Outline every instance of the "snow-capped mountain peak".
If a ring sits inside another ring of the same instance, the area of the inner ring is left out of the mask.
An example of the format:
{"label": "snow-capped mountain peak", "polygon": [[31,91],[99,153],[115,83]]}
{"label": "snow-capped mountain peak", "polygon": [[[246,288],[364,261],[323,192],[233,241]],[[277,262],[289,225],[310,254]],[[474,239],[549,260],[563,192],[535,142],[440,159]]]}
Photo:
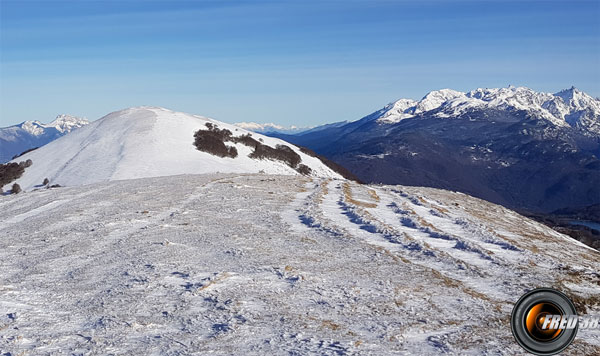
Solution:
{"label": "snow-capped mountain peak", "polygon": [[410,99],[400,99],[395,102],[389,104],[383,109],[384,113],[378,120],[380,122],[393,123],[398,122],[406,118],[414,117],[414,111],[415,107],[418,102],[414,100]]}
{"label": "snow-capped mountain peak", "polygon": [[414,112],[415,114],[417,113],[426,112],[435,109],[439,107],[446,102],[453,99],[458,98],[464,97],[465,93],[457,91],[450,89],[440,89],[442,90],[433,91],[429,93],[419,101],[416,105]]}
{"label": "snow-capped mountain peak", "polygon": [[584,93],[579,90],[574,86],[570,87],[572,88],[562,90],[554,94],[554,95],[562,98],[565,103],[569,103],[577,97],[585,95],[585,93]]}
{"label": "snow-capped mountain peak", "polygon": [[43,134],[44,132],[44,126],[41,122],[37,121],[26,121],[20,124],[20,128],[24,130],[26,132],[34,136],[39,136]]}
{"label": "snow-capped mountain peak", "polygon": [[561,98],[565,104],[570,108],[574,110],[581,110],[592,109],[595,111],[600,111],[600,101],[596,99],[574,87],[569,88],[571,89],[565,89],[553,95]]}
{"label": "snow-capped mountain peak", "polygon": [[74,130],[89,124],[88,120],[69,115],[62,114],[56,117],[52,122],[45,124],[39,121],[26,121],[19,124],[4,128],[0,128],[0,163],[4,163],[13,157],[27,150],[42,146]]}
{"label": "snow-capped mountain peak", "polygon": [[52,128],[57,130],[58,132],[63,133],[69,132],[76,128],[78,128],[89,124],[89,121],[84,118],[80,118],[70,115],[66,114],[62,114],[57,116],[54,120],[47,124],[44,124],[37,120],[33,121],[26,121],[18,125],[24,130],[30,134],[35,136],[39,136],[44,134],[48,128]]}
{"label": "snow-capped mountain peak", "polygon": [[544,119],[557,126],[579,128],[583,133],[594,134],[600,134],[600,101],[573,87],[554,94],[533,91],[531,88],[510,86],[505,88],[479,88],[466,93],[449,89],[444,89],[430,92],[418,101],[407,99],[401,99],[386,106],[377,119],[378,123],[392,124],[407,119],[430,113],[435,117],[442,118],[449,118],[456,117],[470,110],[485,110],[490,109],[512,111],[526,111],[531,118]]}
{"label": "snow-capped mountain peak", "polygon": [[62,114],[55,117],[57,118],[48,124],[42,126],[48,128],[52,127],[56,129],[61,133],[68,132],[72,131],[73,129],[81,127],[90,124],[88,120],[84,118],[80,118],[70,115],[66,114]]}

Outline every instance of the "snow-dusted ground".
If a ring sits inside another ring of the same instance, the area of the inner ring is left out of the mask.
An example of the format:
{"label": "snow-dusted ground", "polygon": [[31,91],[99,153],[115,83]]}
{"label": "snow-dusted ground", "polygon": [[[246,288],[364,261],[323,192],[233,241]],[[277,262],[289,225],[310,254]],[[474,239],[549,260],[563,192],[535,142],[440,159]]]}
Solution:
{"label": "snow-dusted ground", "polygon": [[[34,191],[0,198],[0,355],[172,355],[185,354],[208,355],[345,355],[436,354],[507,355],[524,354],[510,334],[509,319],[513,305],[524,291],[541,286],[555,286],[573,297],[581,313],[599,314],[600,253],[506,209],[462,194],[427,188],[391,186],[363,186],[345,181],[294,176],[214,174],[178,176],[107,182],[86,186]],[[600,331],[580,331],[575,342],[564,354],[600,354]]]}

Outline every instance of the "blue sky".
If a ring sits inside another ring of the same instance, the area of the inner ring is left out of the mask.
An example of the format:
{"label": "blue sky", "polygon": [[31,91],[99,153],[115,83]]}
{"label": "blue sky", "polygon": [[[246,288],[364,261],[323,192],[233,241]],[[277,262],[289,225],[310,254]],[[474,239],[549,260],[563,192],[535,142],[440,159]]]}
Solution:
{"label": "blue sky", "polygon": [[419,98],[434,89],[449,88],[466,91],[479,87],[527,86],[536,90],[554,92],[573,85],[594,96],[600,96],[600,1],[319,1],[313,0],[293,1],[23,1],[0,0],[0,127],[28,120],[51,121],[57,114],[65,113],[96,119],[112,111],[131,106],[152,105],[208,116],[227,122],[252,121],[307,126],[336,121],[357,119],[401,97]]}

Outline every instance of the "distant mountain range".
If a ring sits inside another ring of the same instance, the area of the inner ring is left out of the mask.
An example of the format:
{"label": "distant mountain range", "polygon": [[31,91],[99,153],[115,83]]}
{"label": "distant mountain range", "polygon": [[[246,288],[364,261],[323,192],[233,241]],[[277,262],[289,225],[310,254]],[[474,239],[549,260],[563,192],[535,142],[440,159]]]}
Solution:
{"label": "distant mountain range", "polygon": [[521,86],[491,89],[477,89],[467,93],[446,89],[430,92],[420,100],[401,99],[359,120],[326,126],[294,135],[270,134],[296,144],[307,147],[343,165],[365,182],[427,186],[460,191],[522,211],[547,212],[565,208],[581,208],[600,203],[600,101],[573,87],[554,94],[542,93]]}
{"label": "distant mountain range", "polygon": [[15,155],[19,155],[25,151],[42,146],[76,129],[89,124],[88,120],[68,115],[58,115],[55,120],[45,125],[39,121],[26,121],[20,124],[4,128],[0,128],[0,163],[4,163],[11,160]]}
{"label": "distant mountain range", "polygon": [[[300,174],[316,177],[343,178],[324,162],[309,151],[305,152],[282,140],[253,133],[238,127],[200,116],[177,112],[157,107],[136,107],[114,112],[16,159],[20,161],[32,160],[32,165],[26,168],[24,174],[15,181],[25,191],[41,186],[46,177],[52,185],[75,186],[105,181],[186,174],[217,173],[260,173],[293,175]],[[198,146],[198,140],[208,144],[202,151]],[[4,187],[5,192],[10,189],[11,182]],[[195,135],[199,130],[205,135]],[[225,151],[222,155],[219,148]]]}
{"label": "distant mountain range", "polygon": [[[343,121],[312,128],[284,127],[274,124],[239,123],[235,126],[200,117],[152,107],[133,108],[113,113],[91,125],[85,120],[63,114],[49,124],[30,121],[0,130],[0,157],[3,163],[24,151],[41,146],[77,128],[88,125],[88,129],[68,139],[61,140],[39,153],[29,153],[36,161],[50,161],[28,185],[39,184],[38,180],[47,176],[60,177],[64,183],[161,175],[223,171],[255,172],[265,170],[274,173],[298,173],[279,163],[263,167],[264,161],[247,158],[252,149],[237,142],[231,143],[242,152],[232,165],[219,157],[209,159],[211,167],[196,165],[199,152],[190,145],[190,130],[208,122],[214,122],[238,135],[259,132],[308,148],[344,166],[364,182],[437,187],[464,192],[523,212],[546,213],[561,209],[577,211],[600,203],[600,101],[573,87],[554,94],[537,92],[522,86],[490,89],[477,89],[466,93],[448,89],[432,91],[420,100],[400,99],[357,121]],[[322,161],[333,167],[332,162],[311,157],[309,150],[297,151],[305,160],[315,159],[320,163],[310,167],[318,175],[328,171],[320,166]],[[183,156],[171,151],[172,144],[179,141],[182,148]],[[41,166],[37,162],[23,177],[28,177]],[[170,145],[155,137],[168,133]],[[147,140],[158,144],[144,149]],[[86,171],[96,171],[94,175],[81,176]],[[156,133],[156,125],[161,125],[162,134]],[[85,164],[74,164],[86,157]],[[187,131],[176,129],[181,124]],[[149,151],[156,154],[147,157]],[[183,160],[187,163],[173,163]]]}
{"label": "distant mountain range", "polygon": [[280,134],[288,135],[295,135],[304,134],[329,128],[337,127],[342,126],[348,123],[348,121],[343,121],[311,127],[301,127],[293,126],[287,127],[280,125],[272,123],[264,123],[264,124],[252,122],[243,122],[235,123],[235,125],[246,130],[267,135],[272,136]]}
{"label": "distant mountain range", "polygon": [[235,123],[235,125],[246,130],[258,133],[266,134],[271,133],[294,134],[305,132],[311,129],[311,127],[299,127],[293,126],[287,127],[273,123],[267,123],[243,122],[238,122],[240,123]]}

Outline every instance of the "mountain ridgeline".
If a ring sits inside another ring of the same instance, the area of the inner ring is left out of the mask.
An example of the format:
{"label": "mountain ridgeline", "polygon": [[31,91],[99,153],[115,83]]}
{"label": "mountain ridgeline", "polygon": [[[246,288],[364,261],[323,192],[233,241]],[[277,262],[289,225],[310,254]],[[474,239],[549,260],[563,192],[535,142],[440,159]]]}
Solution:
{"label": "mountain ridgeline", "polygon": [[524,212],[541,212],[546,213],[565,208],[578,209],[600,203],[600,101],[574,88],[568,89],[555,94],[539,93],[527,88],[510,87],[497,89],[479,89],[466,93],[446,89],[432,92],[419,101],[401,99],[357,121],[316,129],[296,135],[272,134],[295,144],[308,147],[344,166],[365,182],[435,187],[464,192]]}
{"label": "mountain ridgeline", "polygon": [[38,148],[74,130],[89,124],[87,120],[68,115],[59,115],[52,122],[45,124],[38,121],[26,121],[20,124],[4,128],[0,128],[0,164],[15,158],[20,155]]}

